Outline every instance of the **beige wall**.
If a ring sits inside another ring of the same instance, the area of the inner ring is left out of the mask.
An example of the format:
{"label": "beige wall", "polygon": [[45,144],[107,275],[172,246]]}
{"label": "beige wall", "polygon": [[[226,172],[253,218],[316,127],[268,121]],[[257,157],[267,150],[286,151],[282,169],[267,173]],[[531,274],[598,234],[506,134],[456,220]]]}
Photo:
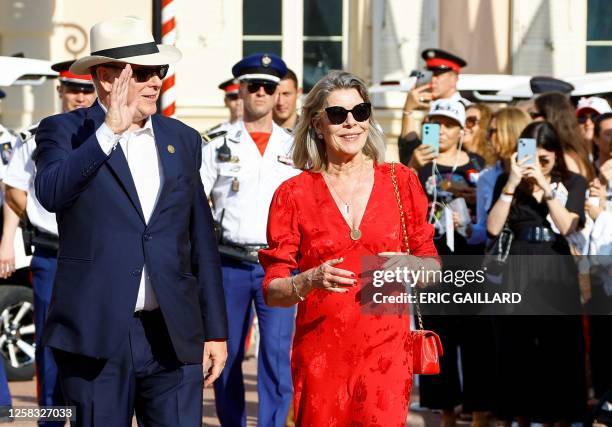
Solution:
{"label": "beige wall", "polygon": [[[346,68],[371,83],[390,78],[398,78],[421,66],[420,51],[426,47],[442,47],[465,57],[469,64],[465,71],[473,73],[552,72],[559,75],[585,72],[586,0],[456,0],[345,0]],[[242,57],[242,0],[175,0],[177,27],[177,45],[185,55],[175,68],[178,117],[202,131],[228,117],[217,84],[230,77],[231,66]],[[6,55],[21,51],[30,57],[60,61],[88,53],[88,29],[96,22],[117,14],[138,16],[151,23],[151,0],[106,0],[103,4],[77,0],[0,0],[0,54]],[[58,107],[53,81],[39,87],[8,88],[1,119],[8,125],[19,128],[56,111]],[[302,65],[301,42],[303,0],[283,0],[283,49],[287,62],[301,77]],[[392,142],[398,132],[405,93],[391,93],[374,98],[378,116]]]}
{"label": "beige wall", "polygon": [[440,0],[440,24],[439,47],[463,57],[469,65],[463,71],[467,73],[507,73],[511,72],[510,35],[510,0]]}
{"label": "beige wall", "polygon": [[[50,60],[56,62],[71,59],[89,53],[89,28],[98,21],[117,15],[117,9],[124,15],[131,15],[141,17],[147,22],[151,22],[151,2],[147,0],[138,0],[122,1],[114,0],[105,2],[104,7],[95,7],[93,2],[79,0],[0,0],[0,55],[9,55],[22,51],[27,57]],[[35,87],[12,87],[6,89],[7,97],[3,103],[2,121],[8,126],[19,129],[58,111],[60,108],[55,89],[56,82],[48,81],[41,86]]]}

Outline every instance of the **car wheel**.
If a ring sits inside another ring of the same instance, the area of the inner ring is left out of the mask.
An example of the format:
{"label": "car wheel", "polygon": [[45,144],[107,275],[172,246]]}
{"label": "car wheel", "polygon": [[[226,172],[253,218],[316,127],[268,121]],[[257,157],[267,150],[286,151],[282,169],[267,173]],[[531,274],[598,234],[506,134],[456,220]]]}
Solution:
{"label": "car wheel", "polygon": [[30,288],[22,286],[6,285],[0,287],[0,354],[3,360],[8,381],[27,381],[33,379],[35,366],[35,329],[33,303],[33,293]]}

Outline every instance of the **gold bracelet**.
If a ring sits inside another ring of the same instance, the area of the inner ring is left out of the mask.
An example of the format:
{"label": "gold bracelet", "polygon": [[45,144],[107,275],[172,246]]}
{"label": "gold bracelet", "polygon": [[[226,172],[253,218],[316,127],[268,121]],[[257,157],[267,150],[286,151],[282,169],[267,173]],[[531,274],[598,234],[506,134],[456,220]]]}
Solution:
{"label": "gold bracelet", "polygon": [[291,284],[293,288],[295,294],[300,301],[304,301],[305,299],[304,297],[299,294],[294,278],[296,276],[291,276]]}

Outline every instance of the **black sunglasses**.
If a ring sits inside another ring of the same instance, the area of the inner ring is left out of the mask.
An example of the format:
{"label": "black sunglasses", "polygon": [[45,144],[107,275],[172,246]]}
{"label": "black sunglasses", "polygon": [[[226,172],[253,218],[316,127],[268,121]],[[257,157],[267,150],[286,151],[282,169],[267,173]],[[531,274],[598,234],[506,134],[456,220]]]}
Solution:
{"label": "black sunglasses", "polygon": [[340,106],[331,106],[324,109],[330,122],[335,125],[341,124],[345,122],[348,116],[348,113],[351,113],[356,121],[361,122],[367,121],[370,117],[371,113],[371,104],[366,102],[355,105],[350,111]]}
{"label": "black sunglasses", "polygon": [[534,120],[538,118],[544,118],[545,120],[545,115],[539,112],[531,111],[530,110],[529,114],[532,120]]}
{"label": "black sunglasses", "polygon": [[225,96],[228,100],[233,101],[237,100],[239,97],[239,95],[235,93],[229,93],[231,94],[226,94]]}
{"label": "black sunglasses", "polygon": [[579,124],[585,124],[589,119],[594,123],[599,115],[599,114],[592,113],[590,114],[583,114],[579,116],[578,117],[577,119]]}
{"label": "black sunglasses", "polygon": [[252,94],[258,92],[260,87],[263,87],[266,94],[269,95],[273,95],[277,87],[277,83],[269,81],[261,80],[251,80],[247,82],[247,88],[248,92]]}
{"label": "black sunglasses", "polygon": [[471,128],[472,127],[478,124],[479,124],[480,120],[475,116],[467,116],[466,119],[466,126]]}
{"label": "black sunglasses", "polygon": [[498,129],[496,128],[489,128],[487,131],[486,135],[487,139],[491,139],[494,133],[495,134],[496,134]]}
{"label": "black sunglasses", "polygon": [[[132,67],[132,76],[137,82],[142,83],[146,82],[150,79],[155,75],[162,81],[165,77],[169,69],[169,65],[162,65],[158,66],[140,66],[136,68]],[[109,65],[105,64],[104,66],[111,68],[119,69],[123,70],[125,66],[121,66]]]}

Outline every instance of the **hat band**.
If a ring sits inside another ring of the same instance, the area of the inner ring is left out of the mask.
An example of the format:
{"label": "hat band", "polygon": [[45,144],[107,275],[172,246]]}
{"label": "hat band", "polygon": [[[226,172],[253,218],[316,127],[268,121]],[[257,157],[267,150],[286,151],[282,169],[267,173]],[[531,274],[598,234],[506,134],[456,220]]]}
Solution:
{"label": "hat band", "polygon": [[441,58],[431,58],[426,61],[427,68],[448,68],[458,73],[460,72],[460,66],[456,62],[449,60]]}
{"label": "hat band", "polygon": [[152,54],[159,53],[159,50],[155,42],[146,43],[126,46],[101,50],[91,53],[92,56],[104,56],[116,59],[128,58],[129,57],[147,55]]}

